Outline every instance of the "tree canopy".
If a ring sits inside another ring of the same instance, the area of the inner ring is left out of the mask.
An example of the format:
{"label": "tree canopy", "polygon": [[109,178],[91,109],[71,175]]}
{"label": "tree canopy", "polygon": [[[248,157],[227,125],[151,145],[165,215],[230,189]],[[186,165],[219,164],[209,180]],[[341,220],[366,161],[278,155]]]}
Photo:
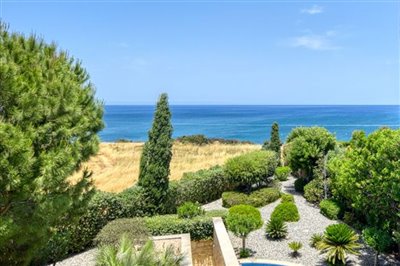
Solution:
{"label": "tree canopy", "polygon": [[40,38],[33,36],[27,37],[17,33],[11,33],[6,25],[0,23],[0,182],[0,263],[4,265],[16,264],[21,265],[28,264],[39,248],[50,238],[52,229],[59,224],[63,217],[72,222],[82,210],[92,193],[91,183],[87,172],[74,185],[66,179],[85,161],[97,151],[99,141],[97,134],[103,127],[102,117],[103,111],[102,104],[95,99],[95,91],[87,73],[80,63],[53,44],[47,44]]}
{"label": "tree canopy", "polygon": [[336,143],[335,138],[329,131],[324,128],[318,127],[298,127],[291,131],[287,138],[288,160],[290,166],[293,171],[300,172],[300,175],[308,179],[312,179],[314,168],[318,166],[318,161],[326,155],[329,150],[334,150]]}

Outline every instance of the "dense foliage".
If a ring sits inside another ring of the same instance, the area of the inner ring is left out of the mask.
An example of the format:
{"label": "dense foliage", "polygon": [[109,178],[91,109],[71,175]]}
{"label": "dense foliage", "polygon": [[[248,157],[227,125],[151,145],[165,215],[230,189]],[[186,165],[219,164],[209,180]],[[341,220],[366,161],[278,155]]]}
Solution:
{"label": "dense foliage", "polygon": [[375,262],[374,264],[377,265],[378,263],[378,257],[379,253],[381,253],[387,251],[391,245],[392,245],[393,241],[389,233],[380,229],[374,227],[370,227],[365,229],[362,231],[362,236],[364,240],[365,243],[371,247],[376,251]]}
{"label": "dense foliage", "polygon": [[139,180],[137,184],[144,188],[147,197],[146,202],[149,207],[154,209],[154,212],[163,212],[165,207],[163,203],[167,196],[168,186],[168,177],[170,173],[170,163],[172,156],[172,133],[171,114],[169,108],[167,94],[161,94],[161,95],[157,104],[152,127],[148,134],[148,140],[144,145],[140,162]]}
{"label": "dense foliage", "polygon": [[313,171],[316,166],[317,168],[318,161],[326,155],[329,151],[334,149],[336,144],[335,138],[329,131],[324,128],[318,127],[299,127],[291,131],[287,138],[288,161],[291,168],[298,176],[306,179],[307,181],[313,179]]}
{"label": "dense foliage", "polygon": [[242,250],[246,249],[245,241],[248,234],[252,231],[258,229],[263,225],[263,221],[261,217],[260,211],[254,207],[247,205],[237,205],[230,208],[228,214],[226,218],[226,222],[228,229],[234,233],[237,236],[242,238]]}
{"label": "dense foliage", "polygon": [[228,178],[235,182],[239,185],[245,187],[247,192],[250,192],[252,186],[255,185],[259,186],[266,183],[270,181],[269,177],[273,175],[278,163],[276,153],[271,151],[265,151],[261,150],[252,152],[235,157],[228,160],[225,165],[225,171]]}
{"label": "dense foliage", "polygon": [[265,230],[268,237],[272,239],[280,239],[286,237],[288,233],[286,224],[285,223],[285,222],[280,219],[276,218],[272,218],[274,219],[271,219],[267,222]]}
{"label": "dense foliage", "polygon": [[271,219],[278,219],[287,222],[295,222],[299,220],[300,218],[299,213],[297,207],[294,202],[283,202],[278,205],[275,208],[271,215]]}
{"label": "dense foliage", "polygon": [[287,202],[294,202],[294,196],[291,194],[282,194],[281,197],[281,201],[282,203]]}
{"label": "dense foliage", "polygon": [[[304,187],[304,198],[309,202],[317,204],[323,200],[325,196],[324,186],[324,182],[327,182],[326,183],[327,191],[328,189],[330,185],[330,180],[328,179],[325,181],[323,179],[319,178],[315,178],[306,185]],[[329,195],[328,190],[327,192]]]}
{"label": "dense foliage", "polygon": [[339,219],[341,215],[342,211],[340,205],[336,202],[332,200],[328,199],[324,200],[322,200],[319,205],[321,214],[322,214],[328,218],[331,219]]}
{"label": "dense foliage", "polygon": [[274,176],[280,181],[284,181],[288,180],[289,174],[290,176],[291,171],[290,167],[286,166],[280,166],[282,167],[277,167],[275,170]]}
{"label": "dense foliage", "polygon": [[318,245],[323,239],[324,235],[320,233],[314,233],[310,239],[310,246],[316,248]]}
{"label": "dense foliage", "polygon": [[349,146],[343,156],[333,160],[332,165],[332,192],[335,197],[343,202],[346,208],[353,210],[357,215],[361,221],[363,220],[371,226],[377,227],[390,233],[399,228],[400,206],[400,130],[392,130],[387,128],[383,128],[372,133],[368,137],[362,132],[355,132]]}
{"label": "dense foliage", "polygon": [[68,56],[67,52],[59,50],[55,44],[46,44],[43,39],[33,36],[27,37],[17,33],[10,33],[5,24],[0,24],[0,155],[0,226],[1,230],[0,245],[0,265],[27,265],[52,235],[53,228],[63,223],[73,224],[83,211],[92,193],[89,173],[85,172],[82,178],[72,185],[67,178],[97,151],[98,145],[97,133],[102,129],[102,104],[94,98],[95,91],[87,73],[78,61]]}
{"label": "dense foliage", "polygon": [[170,195],[177,206],[178,206],[188,201],[196,202],[204,204],[220,198],[223,192],[231,190],[236,187],[227,176],[226,176],[222,167],[216,166],[209,169],[190,173],[185,173],[181,180],[170,182]]}
{"label": "dense foliage", "polygon": [[245,204],[246,205],[250,205],[254,207],[261,207],[273,202],[280,198],[281,193],[278,189],[274,188],[264,188],[254,191],[249,194],[234,191],[224,192],[222,195],[222,205],[227,208],[231,207],[235,205]]}
{"label": "dense foliage", "polygon": [[280,148],[282,144],[280,140],[279,131],[279,126],[277,122],[272,123],[270,140],[265,142],[262,149],[271,150],[277,153],[278,154],[280,154]]}
{"label": "dense foliage", "polygon": [[127,236],[133,243],[135,245],[141,245],[145,243],[148,239],[149,233],[145,224],[142,218],[132,218],[130,219],[125,218],[121,219],[117,219],[108,223],[107,225],[103,227],[94,240],[94,244],[98,246],[106,245],[110,245],[117,246],[119,242],[123,235]]}
{"label": "dense foliage", "polygon": [[198,203],[188,202],[187,202],[182,205],[178,207],[177,212],[179,218],[189,218],[189,219],[200,215],[204,213],[204,211]]}
{"label": "dense foliage", "polygon": [[327,258],[328,262],[334,265],[341,265],[346,263],[347,254],[358,254],[357,249],[360,248],[360,244],[358,242],[358,237],[356,233],[348,226],[344,224],[334,224],[329,226],[325,229],[324,236],[322,240],[318,242],[317,247],[322,253],[327,253]]}
{"label": "dense foliage", "polygon": [[297,178],[294,182],[294,187],[297,192],[304,192],[304,188],[307,183],[307,181],[303,178]]}

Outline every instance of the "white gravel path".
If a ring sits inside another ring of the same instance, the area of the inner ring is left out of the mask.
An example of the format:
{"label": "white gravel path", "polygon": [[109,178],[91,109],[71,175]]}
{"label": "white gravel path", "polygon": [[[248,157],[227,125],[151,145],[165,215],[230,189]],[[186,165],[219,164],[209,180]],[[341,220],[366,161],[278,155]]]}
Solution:
{"label": "white gravel path", "polygon": [[[288,238],[281,240],[270,240],[265,237],[265,225],[260,229],[250,233],[245,244],[254,252],[253,257],[292,262],[307,266],[312,265],[326,265],[325,260],[325,255],[321,254],[315,249],[309,246],[309,241],[313,233],[322,233],[327,226],[338,222],[330,220],[321,214],[318,209],[306,201],[303,196],[298,193],[294,190],[294,178],[290,178],[288,181],[282,182],[282,192],[293,194],[300,214],[300,220],[297,222],[287,223],[288,231]],[[352,265],[373,265],[373,252],[367,248],[362,248],[360,257],[352,256],[348,257]],[[273,210],[281,202],[279,200],[259,209],[264,221],[268,221]],[[288,243],[294,241],[300,241],[303,245],[299,257],[293,258],[290,254]],[[210,203],[203,207],[208,210],[213,209],[223,209],[221,200]],[[229,232],[232,243],[235,249],[241,248],[241,240]],[[381,265],[400,265],[395,262],[385,262],[381,261]]]}
{"label": "white gravel path", "polygon": [[94,248],[72,256],[56,263],[57,266],[95,266],[96,264],[96,260],[95,260],[98,249]]}

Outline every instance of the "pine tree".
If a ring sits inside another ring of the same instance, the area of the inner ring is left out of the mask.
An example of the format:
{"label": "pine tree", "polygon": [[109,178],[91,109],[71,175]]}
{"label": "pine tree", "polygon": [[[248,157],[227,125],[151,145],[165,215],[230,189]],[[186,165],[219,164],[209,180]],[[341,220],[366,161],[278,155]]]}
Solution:
{"label": "pine tree", "polygon": [[97,151],[99,141],[97,134],[103,127],[102,117],[103,111],[102,104],[94,99],[94,87],[89,81],[88,75],[79,62],[68,56],[66,52],[60,50],[53,44],[47,44],[41,39],[34,36],[26,37],[20,34],[8,32],[8,27],[0,23],[0,202],[0,265],[28,265],[39,249],[43,247],[51,236],[52,228],[60,226],[61,221],[76,221],[93,193],[91,182],[87,173],[73,185],[66,179]]}
{"label": "pine tree", "polygon": [[170,171],[170,163],[172,156],[172,132],[171,115],[168,103],[168,97],[165,93],[160,96],[156,109],[152,127],[148,135],[148,140],[145,144],[143,150],[140,163],[140,168],[138,185],[144,188],[145,193],[147,197],[147,203],[152,211],[157,212],[162,212],[164,208],[163,203],[168,191],[168,179]]}
{"label": "pine tree", "polygon": [[277,122],[274,122],[271,129],[270,147],[270,149],[278,153],[280,152],[280,148],[282,144],[280,140],[279,131],[279,126]]}

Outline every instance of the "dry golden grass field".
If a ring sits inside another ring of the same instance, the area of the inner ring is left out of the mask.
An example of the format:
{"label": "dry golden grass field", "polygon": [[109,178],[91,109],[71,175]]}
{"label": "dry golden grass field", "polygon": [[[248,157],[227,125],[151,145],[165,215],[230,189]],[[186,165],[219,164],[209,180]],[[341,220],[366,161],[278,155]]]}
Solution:
{"label": "dry golden grass field", "polygon": [[[119,192],[131,186],[137,181],[138,177],[140,156],[142,151],[143,143],[101,143],[99,153],[82,166],[82,169],[86,167],[93,172],[93,178],[95,186],[100,190],[112,192]],[[260,149],[261,145],[245,144],[226,144],[216,143],[200,146],[189,144],[175,143],[173,147],[173,155],[171,165],[171,170],[170,179],[175,180],[180,179],[185,172],[191,172],[217,165],[221,165],[229,158],[248,152],[255,150]],[[73,175],[72,180],[82,176],[82,172],[80,171]]]}

